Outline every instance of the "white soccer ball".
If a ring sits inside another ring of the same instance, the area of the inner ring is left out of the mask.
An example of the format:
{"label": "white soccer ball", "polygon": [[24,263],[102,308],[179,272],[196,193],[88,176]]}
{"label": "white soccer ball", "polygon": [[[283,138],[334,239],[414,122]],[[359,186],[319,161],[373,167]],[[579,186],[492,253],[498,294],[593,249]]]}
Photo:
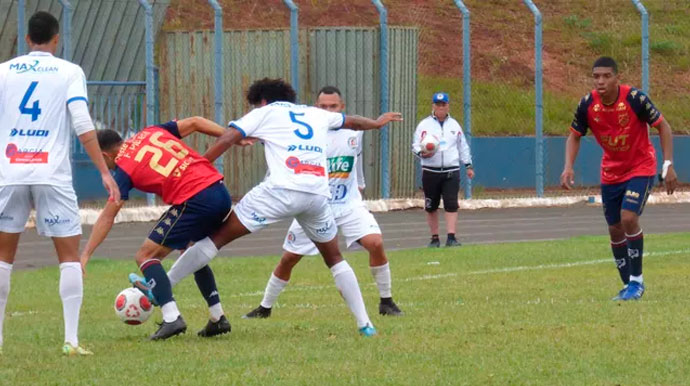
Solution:
{"label": "white soccer ball", "polygon": [[420,146],[421,144],[421,151],[423,155],[429,156],[433,155],[437,151],[440,142],[439,138],[435,135],[431,134],[427,134],[421,141]]}
{"label": "white soccer ball", "polygon": [[125,324],[136,325],[141,324],[147,321],[153,312],[154,307],[145,295],[138,289],[130,287],[123,290],[116,296],[114,308],[117,315]]}

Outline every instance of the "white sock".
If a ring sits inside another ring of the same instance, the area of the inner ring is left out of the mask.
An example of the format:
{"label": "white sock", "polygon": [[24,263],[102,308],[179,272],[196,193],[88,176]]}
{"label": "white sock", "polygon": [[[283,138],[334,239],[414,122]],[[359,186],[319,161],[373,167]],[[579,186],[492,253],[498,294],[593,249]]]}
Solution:
{"label": "white sock", "polygon": [[214,305],[210,307],[209,306],[210,320],[213,322],[217,322],[224,314],[221,303],[218,303]]}
{"label": "white sock", "polygon": [[630,281],[634,281],[639,283],[643,283],[643,275],[635,276],[631,275],[630,277]]}
{"label": "white sock", "polygon": [[382,298],[392,298],[391,283],[391,275],[389,266],[389,262],[385,264],[380,266],[370,266],[370,270],[373,277],[379,290],[380,296]]}
{"label": "white sock", "polygon": [[288,281],[283,280],[279,278],[272,273],[265,290],[263,299],[260,304],[263,308],[272,308],[278,297],[288,283]]}
{"label": "white sock", "polygon": [[78,347],[78,335],[79,315],[83,297],[83,280],[80,262],[66,262],[59,265],[60,272],[59,291],[63,306],[63,313],[65,333],[65,342],[70,344],[75,347]]}
{"label": "white sock", "polygon": [[170,301],[162,306],[161,309],[163,316],[164,321],[170,323],[175,321],[180,315],[180,313],[175,301]]}
{"label": "white sock", "polygon": [[12,264],[9,264],[4,262],[0,262],[0,348],[3,344],[3,328],[5,312],[6,305],[10,290],[10,280],[12,268]]}
{"label": "white sock", "polygon": [[330,268],[337,288],[348,305],[356,320],[359,329],[367,325],[373,326],[368,316],[357,280],[355,273],[349,265],[347,261],[343,260]]}
{"label": "white sock", "polygon": [[192,274],[205,266],[218,254],[218,250],[215,245],[209,237],[206,237],[196,243],[185,251],[176,261],[168,272],[168,277],[173,287],[187,276]]}

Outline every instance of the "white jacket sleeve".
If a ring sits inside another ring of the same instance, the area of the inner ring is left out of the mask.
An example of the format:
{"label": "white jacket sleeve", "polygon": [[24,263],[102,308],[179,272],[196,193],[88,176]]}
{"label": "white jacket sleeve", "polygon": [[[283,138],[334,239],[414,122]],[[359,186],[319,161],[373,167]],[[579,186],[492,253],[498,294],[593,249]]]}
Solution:
{"label": "white jacket sleeve", "polygon": [[423,128],[422,121],[418,124],[414,134],[413,137],[412,144],[412,148],[411,146],[412,151],[415,155],[419,156],[420,153],[422,149],[421,146],[421,140],[422,140],[421,136],[424,130]]}
{"label": "white jacket sleeve", "polygon": [[457,143],[458,141],[457,147],[458,145],[459,154],[461,162],[465,165],[472,164],[472,160],[471,153],[468,143],[463,131],[461,129],[458,134]]}

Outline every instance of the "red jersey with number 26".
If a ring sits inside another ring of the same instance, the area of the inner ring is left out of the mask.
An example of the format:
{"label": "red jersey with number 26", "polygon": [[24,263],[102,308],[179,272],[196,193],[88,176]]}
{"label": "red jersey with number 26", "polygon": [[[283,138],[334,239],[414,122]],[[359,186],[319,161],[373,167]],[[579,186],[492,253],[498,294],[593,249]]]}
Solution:
{"label": "red jersey with number 26", "polygon": [[130,177],[132,186],[142,191],[159,195],[165,203],[174,205],[183,203],[197,193],[216,182],[222,180],[223,176],[215,169],[211,163],[185,144],[180,138],[176,122],[169,122],[159,126],[153,126],[146,128],[125,142],[122,146],[115,160],[116,165]]}
{"label": "red jersey with number 26", "polygon": [[576,135],[584,136],[589,128],[604,151],[601,164],[601,180],[603,184],[615,184],[624,182],[634,177],[645,176],[655,176],[657,167],[655,151],[649,137],[648,125],[657,126],[663,121],[663,117],[646,94],[628,85],[620,85],[617,100],[611,105],[604,105],[598,92],[594,90],[580,101],[570,128]]}

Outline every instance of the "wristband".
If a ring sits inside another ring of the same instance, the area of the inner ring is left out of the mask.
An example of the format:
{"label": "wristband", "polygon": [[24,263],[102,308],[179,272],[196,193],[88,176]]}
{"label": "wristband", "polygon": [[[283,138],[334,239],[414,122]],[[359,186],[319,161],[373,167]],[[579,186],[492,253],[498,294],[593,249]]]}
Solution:
{"label": "wristband", "polygon": [[672,161],[668,160],[666,160],[663,162],[662,169],[662,179],[665,179],[669,168],[672,164]]}

